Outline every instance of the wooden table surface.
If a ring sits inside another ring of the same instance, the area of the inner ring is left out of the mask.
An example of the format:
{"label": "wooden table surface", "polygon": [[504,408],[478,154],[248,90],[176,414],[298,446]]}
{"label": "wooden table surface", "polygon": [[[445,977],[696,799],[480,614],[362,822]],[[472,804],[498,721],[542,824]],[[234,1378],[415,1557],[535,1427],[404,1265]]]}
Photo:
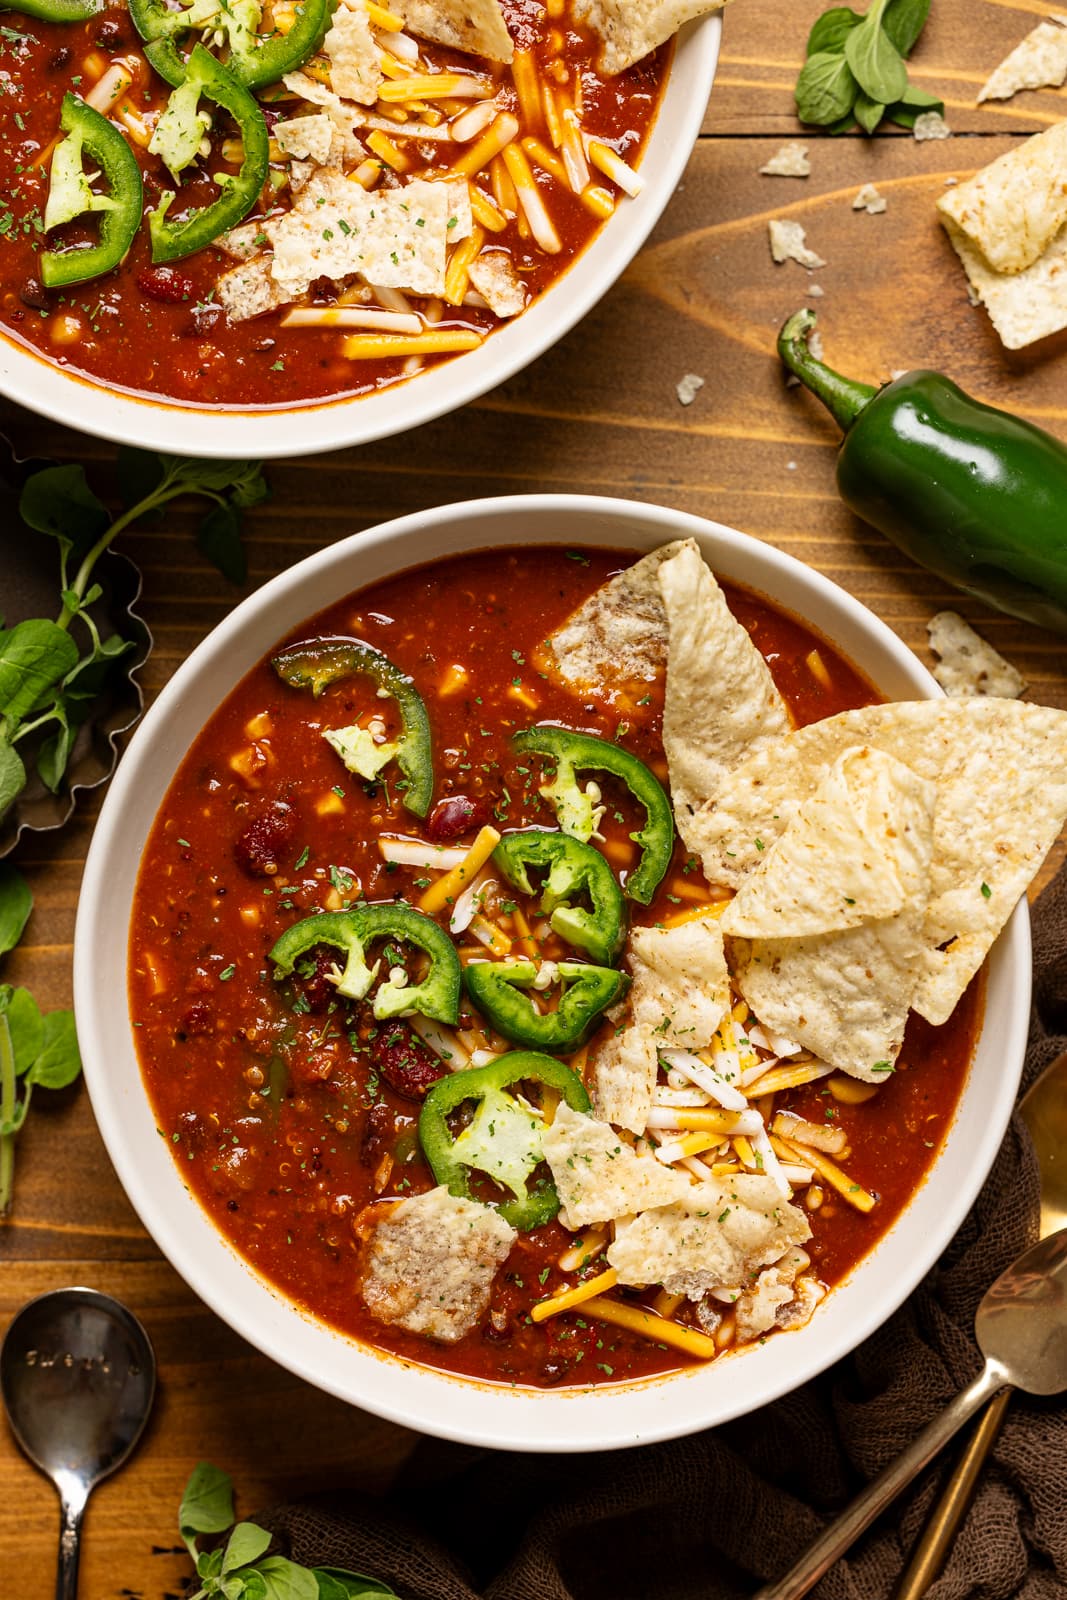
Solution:
{"label": "wooden table surface", "polygon": [[[772,265],[766,220],[796,217],[827,264],[815,277],[827,358],[869,380],[915,365],[942,368],[980,398],[1010,407],[1067,438],[1067,333],[1033,353],[1005,354],[981,310],[971,309],[957,260],[934,218],[945,177],[965,175],[1065,114],[1063,92],[1029,92],[1004,105],[973,106],[986,74],[1053,5],[1033,0],[938,0],[912,64],[912,79],[945,99],[953,140],[918,144],[908,134],[832,139],[800,133],[791,94],[808,30],[823,0],[734,0],[727,11],[720,69],[703,131],[685,177],[645,252],[584,323],[537,364],[465,411],[393,440],[338,454],[271,465],[272,501],[249,518],[250,588],[316,548],[384,518],[467,497],[547,490],[615,494],[670,505],[739,527],[810,563],[866,602],[927,660],[925,621],[945,604],[957,607],[1025,673],[1033,700],[1067,707],[1065,643],[953,594],[841,509],[832,486],[836,429],[805,393],[787,390],[772,354],[776,329],[814,281],[796,264]],[[32,1294],[78,1282],[118,1294],[145,1320],[160,1359],[159,1399],[146,1441],[131,1465],[96,1494],[88,1514],[82,1600],[175,1594],[189,1568],[174,1549],[176,1504],[190,1466],[205,1456],[233,1474],[245,1512],[284,1495],[337,1486],[384,1487],[413,1446],[411,1434],[325,1397],[260,1356],[205,1309],[164,1262],[134,1215],[110,1168],[83,1090],[40,1099],[19,1143],[15,1214],[0,1233],[0,1326]],[[143,679],[151,696],[239,595],[198,558],[182,515],[121,544],[144,570],[143,610],[157,642]],[[36,893],[36,912],[3,980],[29,985],[44,1005],[69,1004],[72,930],[82,866],[99,802],[95,796],[61,834],[24,841],[15,858]],[[55,1498],[0,1427],[0,1590],[5,1600],[34,1600],[51,1593],[56,1527]],[[0,404],[0,424],[25,451],[81,459],[107,479],[113,450]],[[781,141],[800,135],[811,145],[813,173],[805,182],[761,177],[758,170]],[[873,180],[889,202],[884,216],[853,212],[851,198]],[[674,386],[689,371],[706,380],[691,407],[680,405]]]}

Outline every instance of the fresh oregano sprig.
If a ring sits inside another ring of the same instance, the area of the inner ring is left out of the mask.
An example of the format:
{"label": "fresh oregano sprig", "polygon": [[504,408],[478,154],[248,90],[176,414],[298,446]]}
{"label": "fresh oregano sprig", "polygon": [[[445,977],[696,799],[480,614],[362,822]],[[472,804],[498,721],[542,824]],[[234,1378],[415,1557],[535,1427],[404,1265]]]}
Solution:
{"label": "fresh oregano sprig", "polygon": [[807,44],[807,58],[795,86],[797,113],[801,121],[838,133],[857,127],[871,135],[884,119],[911,128],[919,114],[929,111],[944,112],[944,102],[908,83],[906,62],[927,20],[932,0],[874,0],[865,15],[846,7],[835,7],[822,14],[812,27]]}
{"label": "fresh oregano sprig", "polygon": [[[179,1532],[195,1565],[201,1586],[189,1600],[296,1600],[398,1600],[393,1591],[384,1581],[336,1568],[306,1568],[281,1555],[269,1553],[273,1540],[271,1533],[253,1522],[235,1522],[231,1479],[223,1470],[203,1461],[195,1467],[185,1487],[179,1513]],[[198,1550],[198,1540],[202,1535],[218,1536],[228,1532],[228,1537],[208,1551]]]}
{"label": "fresh oregano sprig", "polygon": [[[0,983],[0,1217],[6,1216],[12,1200],[16,1139],[29,1111],[34,1088],[61,1089],[75,1080],[82,1069],[72,1011],[62,1009],[43,1015],[28,990]],[[21,874],[9,863],[0,863],[0,959],[18,946],[34,903],[31,893]]]}
{"label": "fresh oregano sprig", "polygon": [[53,793],[63,780],[79,729],[84,724],[112,666],[132,645],[114,635],[102,640],[90,610],[103,592],[92,576],[99,560],[120,533],[183,495],[206,497],[211,506],[199,529],[199,546],[233,582],[245,577],[239,511],[260,502],[268,493],[259,463],[201,460],[124,449],[119,456],[119,473],[127,507],[115,518],[91,489],[80,465],[47,466],[30,476],[22,488],[18,512],[30,530],[56,538],[60,551],[57,617],[24,619],[5,631],[0,618],[0,818],[9,809],[28,782],[25,740],[33,739],[35,771]]}

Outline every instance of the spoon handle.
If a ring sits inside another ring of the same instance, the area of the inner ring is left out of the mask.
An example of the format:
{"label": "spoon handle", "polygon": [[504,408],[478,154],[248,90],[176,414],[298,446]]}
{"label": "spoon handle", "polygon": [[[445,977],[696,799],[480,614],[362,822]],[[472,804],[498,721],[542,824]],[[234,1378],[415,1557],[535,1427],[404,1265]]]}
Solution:
{"label": "spoon handle", "polygon": [[61,1518],[55,1600],[76,1600],[77,1594],[81,1527],[87,1500],[86,1492],[70,1495],[61,1491]]}
{"label": "spoon handle", "polygon": [[760,1590],[753,1600],[800,1600],[914,1477],[925,1467],[976,1411],[1007,1384],[1007,1376],[1000,1364],[988,1359],[983,1372],[938,1414],[904,1451],[880,1473],[826,1529],[785,1576]]}
{"label": "spoon handle", "polygon": [[999,1433],[1005,1412],[1010,1402],[1011,1391],[1005,1388],[990,1403],[976,1427],[915,1549],[896,1595],[896,1600],[920,1600],[940,1574],[955,1536],[969,1509],[982,1469]]}

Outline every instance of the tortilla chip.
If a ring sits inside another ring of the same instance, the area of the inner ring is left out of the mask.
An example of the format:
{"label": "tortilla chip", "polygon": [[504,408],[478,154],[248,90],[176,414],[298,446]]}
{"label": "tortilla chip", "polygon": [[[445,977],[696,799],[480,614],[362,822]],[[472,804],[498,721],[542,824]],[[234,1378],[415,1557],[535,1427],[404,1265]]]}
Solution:
{"label": "tortilla chip", "polygon": [[1010,275],[994,271],[981,254],[947,218],[943,223],[967,273],[973,304],[984,304],[992,323],[1004,346],[1010,350],[1020,349],[1067,327],[1067,229],[1049,245],[1040,259],[1020,273]]}
{"label": "tortilla chip", "polygon": [[1026,681],[1013,665],[1007,661],[958,614],[952,611],[941,611],[927,624],[930,646],[940,659],[934,665],[933,674],[948,696],[957,698],[981,695],[1014,698],[1025,692]]}
{"label": "tortilla chip", "polygon": [[984,259],[987,266],[999,273],[1016,274],[1035,264],[1067,222],[1067,120],[1033,136],[937,200],[938,211]]}
{"label": "tortilla chip", "polygon": [[924,971],[925,921],[932,850],[936,786],[894,758],[866,746],[845,751],[828,770],[816,792],[804,801],[763,865],[748,877],[721,921],[725,932],[744,935],[731,944],[735,982],[760,1021],[798,1041],[834,1067],[866,1081],[879,1082],[898,1056],[915,988]]}
{"label": "tortilla chip", "polygon": [[790,141],[782,146],[759,170],[762,175],[805,178],[811,174],[811,164],[808,154],[808,146],[795,141]]}
{"label": "tortilla chip", "polygon": [[371,30],[369,17],[365,9],[356,9],[341,4],[334,13],[331,25],[323,41],[322,49],[329,62],[330,85],[334,92],[344,99],[366,105],[375,105],[383,78],[381,63],[381,50]]}
{"label": "tortilla chip", "polygon": [[462,52],[482,56],[494,61],[509,62],[513,59],[514,49],[498,0],[389,0],[389,10],[403,20],[408,30],[417,37],[439,43]]}
{"label": "tortilla chip", "polygon": [[571,683],[591,685],[622,682],[646,683],[655,680],[666,661],[667,621],[656,577],[659,566],[688,544],[696,551],[694,541],[675,541],[649,553],[606,583],[585,601],[548,640],[560,674]]}
{"label": "tortilla chip", "polygon": [[768,222],[769,237],[772,256],[775,263],[781,264],[791,259],[811,271],[825,266],[826,262],[806,245],[806,232],[800,224],[791,220],[773,219]]}
{"label": "tortilla chip", "polygon": [[933,110],[922,113],[916,118],[912,130],[915,142],[935,141],[947,139],[952,136],[951,129],[940,112]]}
{"label": "tortilla chip", "polygon": [[629,1018],[598,1051],[594,1064],[594,1097],[599,1114],[607,1121],[640,1134],[645,1131],[657,1076],[659,1047],[673,1046],[695,1052],[709,1044],[731,1000],[721,929],[714,919],[692,920],[672,928],[638,927],[632,933],[627,951],[633,978],[629,999]]}
{"label": "tortilla chip", "polygon": [[747,1174],[691,1185],[686,1194],[675,1203],[648,1211],[628,1222],[617,1223],[615,1240],[607,1252],[607,1262],[616,1269],[621,1285],[662,1284],[669,1293],[684,1294],[697,1301],[713,1288],[741,1289],[760,1268],[780,1259],[791,1246],[808,1240],[812,1232],[803,1211],[783,1200],[771,1178]]}
{"label": "tortilla chip", "polygon": [[779,840],[765,852],[760,866],[748,875],[718,922],[724,934],[749,938],[800,938],[854,928],[872,920],[896,916],[913,899],[925,908],[927,875],[930,861],[935,787],[898,760],[866,745],[844,751],[827,771],[818,790],[804,802]]}
{"label": "tortilla chip", "polygon": [[597,62],[598,69],[606,75],[617,75],[644,57],[674,35],[689,20],[721,10],[727,0],[575,0],[574,13],[577,20],[584,21],[604,41]]}
{"label": "tortilla chip", "polygon": [[715,795],[724,774],[752,753],[790,730],[789,713],[764,660],[745,629],[730,612],[723,593],[693,543],[688,541],[657,567],[656,578],[668,627],[668,658],[662,733],[677,828],[688,849],[695,849],[690,833],[693,816],[701,805]]}
{"label": "tortilla chip", "polygon": [[304,292],[318,276],[340,281],[358,274],[371,284],[431,295],[443,293],[450,198],[448,184],[415,179],[400,189],[372,193],[349,181],[339,169],[319,168],[285,215],[264,225],[275,249],[271,269],[274,284],[291,299]]}
{"label": "tortilla chip", "polygon": [[661,1163],[653,1156],[640,1156],[605,1122],[571,1109],[564,1100],[543,1135],[543,1151],[553,1175],[561,1203],[560,1220],[565,1227],[574,1230],[673,1202],[688,1190],[691,1180]]}
{"label": "tortilla chip", "polygon": [[1032,30],[993,72],[978,94],[977,103],[993,100],[1007,100],[1021,90],[1061,86],[1067,78],[1067,28],[1046,20]]}
{"label": "tortilla chip", "polygon": [[333,120],[326,113],[322,112],[276,122],[272,133],[284,155],[303,161],[309,161],[321,166],[329,160],[334,134]]}
{"label": "tortilla chip", "polygon": [[739,886],[821,783],[828,767],[848,748],[865,743],[892,755],[937,786],[929,899],[925,928],[925,971],[913,999],[913,1007],[932,1023],[945,1022],[1056,838],[1067,815],[1067,712],[1013,700],[988,697],[872,706],[849,711],[804,728],[763,749],[725,777],[716,801],[702,809],[696,820],[704,869],[710,882]]}
{"label": "tortilla chip", "polygon": [[860,189],[852,201],[852,209],[857,211],[864,210],[870,215],[876,215],[885,213],[887,209],[887,202],[874,185],[866,182]]}

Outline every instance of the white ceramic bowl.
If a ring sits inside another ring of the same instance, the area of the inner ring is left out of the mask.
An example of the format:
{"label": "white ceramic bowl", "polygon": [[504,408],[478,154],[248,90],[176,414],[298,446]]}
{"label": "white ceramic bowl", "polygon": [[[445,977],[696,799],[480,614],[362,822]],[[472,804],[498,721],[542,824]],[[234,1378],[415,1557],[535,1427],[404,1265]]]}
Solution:
{"label": "white ceramic bowl", "polygon": [[528,1450],[589,1450],[633,1445],[695,1431],[746,1414],[811,1377],[857,1345],[902,1303],[956,1232],[991,1165],[1013,1105],[1026,1041],[1030,982],[1029,921],[1023,902],[989,958],[985,1025],[955,1124],[930,1176],[891,1231],[817,1311],[810,1325],[732,1357],[664,1379],[585,1392],[511,1390],[414,1367],[342,1337],[296,1310],[231,1249],[183,1186],[180,1173],[158,1136],[140,1074],[126,1004],[127,931],[139,860],[157,810],[185,750],[231,687],[290,629],[346,593],[425,560],[478,548],[543,543],[648,548],[692,534],[715,571],[769,596],[832,640],[890,698],[928,698],[941,693],[925,669],[888,628],[839,587],[776,549],[717,524],[652,506],[580,496],[536,496],[471,502],[420,513],[354,536],[297,564],[239,605],[188,658],[148,712],[119,767],[97,824],[81,893],[75,947],[76,1014],[88,1085],[100,1129],[123,1186],[148,1230],[188,1284],[242,1336],[291,1371],[335,1395],[415,1429],[473,1443]]}
{"label": "white ceramic bowl", "polygon": [[0,332],[0,394],[52,419],[105,439],[173,453],[234,459],[288,457],[363,444],[419,426],[468,403],[505,381],[550,348],[585,316],[625,270],[650,233],[677,187],[697,138],[714,79],[722,29],[719,15],[683,27],[678,37],[667,85],[640,167],[644,188],[636,199],[622,199],[615,214],[557,282],[526,313],[495,331],[480,348],[453,358],[408,381],[362,397],[283,408],[228,412],[212,405],[209,395],[200,407],[124,394],[54,365]]}

